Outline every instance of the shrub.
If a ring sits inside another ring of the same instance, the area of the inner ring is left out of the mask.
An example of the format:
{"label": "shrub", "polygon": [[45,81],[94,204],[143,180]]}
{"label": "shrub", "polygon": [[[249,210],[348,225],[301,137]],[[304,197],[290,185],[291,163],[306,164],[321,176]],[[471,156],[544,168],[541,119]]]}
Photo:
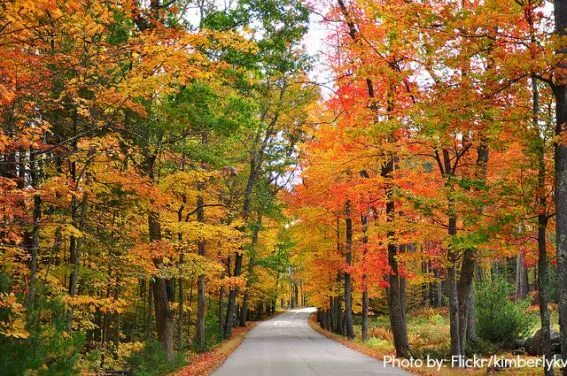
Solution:
{"label": "shrub", "polygon": [[[28,338],[20,338],[0,336],[0,374],[8,376],[13,375],[22,375],[26,374],[63,376],[80,374],[78,367],[78,361],[84,345],[84,335],[80,332],[74,332],[70,334],[66,332],[66,315],[64,302],[57,297],[51,297],[47,299],[42,299],[37,302],[35,309],[26,311],[27,319],[26,329],[29,333]],[[7,288],[5,284],[8,279],[0,272],[0,290]],[[4,320],[9,313],[5,308],[0,308],[0,321]]]}
{"label": "shrub", "polygon": [[394,347],[391,341],[384,339],[374,337],[370,337],[366,343],[367,346],[380,351],[390,351],[394,350]]}
{"label": "shrub", "polygon": [[195,342],[193,342],[191,346],[191,350],[198,352],[205,352],[209,350],[216,345],[224,340],[223,330],[222,332],[221,326],[218,321],[218,317],[216,313],[207,311],[205,319],[205,331],[206,335],[204,347]]}
{"label": "shrub", "polygon": [[466,348],[467,356],[471,356],[475,355],[480,356],[488,356],[496,353],[498,347],[493,343],[483,338],[477,337],[473,341],[469,341]]}
{"label": "shrub", "polygon": [[168,374],[185,364],[184,356],[182,352],[178,353],[177,358],[172,362],[168,362],[165,351],[159,342],[152,340],[147,342],[141,351],[134,352],[127,358],[127,362],[133,374],[137,376],[156,376]]}
{"label": "shrub", "polygon": [[393,336],[389,328],[378,327],[376,328],[372,328],[370,332],[370,336],[379,339],[385,340],[393,343]]}
{"label": "shrub", "polygon": [[501,278],[495,278],[490,281],[484,281],[477,284],[475,306],[475,310],[477,325],[477,332],[480,337],[495,344],[505,344],[526,336],[533,324],[534,316],[526,314],[526,310],[530,302],[526,300],[515,303],[508,299],[508,295],[511,290],[511,285]]}

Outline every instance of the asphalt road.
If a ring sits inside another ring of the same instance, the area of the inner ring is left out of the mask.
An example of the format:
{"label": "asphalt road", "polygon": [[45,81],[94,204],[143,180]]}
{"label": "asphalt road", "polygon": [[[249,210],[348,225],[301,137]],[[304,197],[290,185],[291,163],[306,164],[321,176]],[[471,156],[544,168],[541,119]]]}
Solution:
{"label": "asphalt road", "polygon": [[270,320],[263,322],[249,332],[242,344],[234,351],[226,361],[213,375],[218,376],[304,376],[319,375],[323,376],[338,375],[410,375],[410,373],[397,368],[385,367],[383,363],[346,347],[316,332],[308,325],[307,320],[310,314],[314,312],[314,308],[303,308],[289,311],[281,314]]}

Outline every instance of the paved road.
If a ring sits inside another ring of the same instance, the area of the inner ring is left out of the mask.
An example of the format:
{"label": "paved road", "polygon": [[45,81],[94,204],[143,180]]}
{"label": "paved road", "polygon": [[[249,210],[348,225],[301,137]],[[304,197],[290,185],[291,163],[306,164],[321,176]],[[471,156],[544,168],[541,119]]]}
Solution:
{"label": "paved road", "polygon": [[407,372],[397,368],[385,367],[383,363],[346,347],[322,335],[310,328],[307,322],[308,316],[315,310],[311,308],[304,308],[289,311],[281,314],[270,320],[263,322],[249,332],[245,340],[231,355],[227,360],[213,375],[220,376],[303,376],[318,375],[322,376],[341,375],[411,375]]}

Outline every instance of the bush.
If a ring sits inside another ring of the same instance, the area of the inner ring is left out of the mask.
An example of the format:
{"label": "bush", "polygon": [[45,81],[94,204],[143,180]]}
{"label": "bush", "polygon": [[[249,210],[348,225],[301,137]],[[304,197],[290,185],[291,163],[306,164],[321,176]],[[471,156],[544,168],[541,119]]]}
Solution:
{"label": "bush", "polygon": [[520,338],[527,336],[533,324],[534,316],[526,314],[526,310],[530,303],[526,300],[515,303],[508,298],[508,295],[511,290],[511,285],[501,278],[496,278],[489,281],[484,281],[477,284],[477,288],[475,296],[475,310],[477,325],[477,332],[480,337],[495,344],[504,345]]}
{"label": "bush", "polygon": [[197,352],[205,352],[209,350],[216,345],[224,340],[224,335],[220,325],[218,321],[218,317],[216,313],[211,311],[212,312],[207,311],[205,318],[205,331],[206,335],[204,347],[195,342],[193,342],[191,346],[191,350]]}
{"label": "bush", "polygon": [[177,358],[172,362],[167,362],[167,356],[165,351],[159,342],[152,340],[145,344],[144,348],[140,351],[134,352],[127,358],[127,362],[133,374],[137,376],[153,376],[166,375],[179,368],[185,364],[184,356],[182,352],[178,353]]}
{"label": "bush", "polygon": [[483,338],[477,337],[473,341],[469,341],[466,348],[467,356],[473,357],[473,355],[482,356],[489,356],[496,353],[498,347],[493,343]]}
{"label": "bush", "polygon": [[394,347],[391,341],[384,339],[374,337],[370,337],[366,343],[367,346],[373,349],[379,350],[382,351],[389,351],[387,352],[394,350]]}
{"label": "bush", "polygon": [[[29,324],[26,326],[30,334],[26,339],[0,336],[0,374],[8,376],[13,375],[23,375],[27,374],[63,376],[80,374],[77,364],[84,344],[84,333],[76,332],[69,335],[65,330],[66,322],[65,307],[63,302],[55,298],[39,302],[35,310],[27,312]],[[42,320],[37,316],[41,315],[46,319],[49,315],[51,320]]]}

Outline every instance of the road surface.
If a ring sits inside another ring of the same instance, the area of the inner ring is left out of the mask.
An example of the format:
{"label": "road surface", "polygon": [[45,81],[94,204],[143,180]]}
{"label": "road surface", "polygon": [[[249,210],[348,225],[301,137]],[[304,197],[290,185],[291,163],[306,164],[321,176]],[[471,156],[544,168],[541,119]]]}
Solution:
{"label": "road surface", "polygon": [[318,375],[322,376],[339,375],[410,375],[410,373],[397,368],[385,367],[383,363],[346,347],[316,332],[308,325],[307,320],[310,314],[314,312],[314,308],[303,308],[285,312],[270,320],[261,323],[249,332],[242,344],[232,353],[226,361],[213,375],[220,376],[303,376]]}

